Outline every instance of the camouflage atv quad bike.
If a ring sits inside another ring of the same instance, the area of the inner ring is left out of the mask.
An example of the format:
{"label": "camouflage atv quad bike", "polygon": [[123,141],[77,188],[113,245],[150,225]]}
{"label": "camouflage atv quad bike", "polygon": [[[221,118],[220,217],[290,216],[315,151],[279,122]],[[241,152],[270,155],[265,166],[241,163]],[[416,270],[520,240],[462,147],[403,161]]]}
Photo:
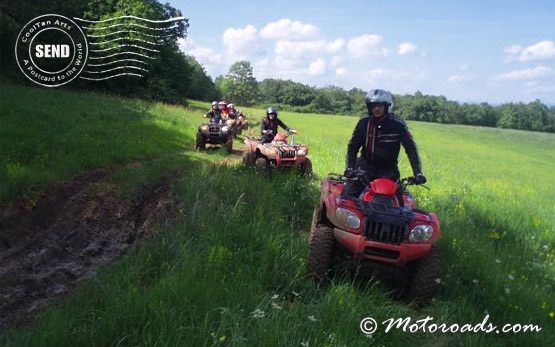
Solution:
{"label": "camouflage atv quad bike", "polygon": [[[308,147],[303,144],[298,144],[295,142],[294,135],[298,131],[294,130],[289,130],[286,134],[280,133],[276,134],[272,142],[268,143],[262,143],[262,136],[249,136],[244,141],[246,148],[242,156],[243,163],[248,166],[254,165],[261,173],[268,174],[273,170],[295,169],[302,176],[306,176],[312,174],[312,164],[308,156]],[[291,136],[291,142],[287,142],[287,136]]]}

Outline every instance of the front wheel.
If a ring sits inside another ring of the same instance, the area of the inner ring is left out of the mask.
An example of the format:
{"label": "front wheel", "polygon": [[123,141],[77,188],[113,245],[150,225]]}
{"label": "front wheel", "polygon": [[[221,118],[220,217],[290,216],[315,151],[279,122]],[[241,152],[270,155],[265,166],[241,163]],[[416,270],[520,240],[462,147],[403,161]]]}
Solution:
{"label": "front wheel", "polygon": [[242,161],[246,166],[250,166],[254,164],[255,159],[254,158],[254,153],[248,150],[245,150],[242,155]]}
{"label": "front wheel", "polygon": [[[324,224],[319,223],[318,218],[313,217],[313,222],[311,228],[311,232],[309,242],[309,252],[307,262],[307,273],[311,276],[318,280],[323,280],[328,277],[332,269],[334,262],[336,243],[332,228]],[[314,217],[320,212],[318,207],[314,212]]]}
{"label": "front wheel", "polygon": [[197,132],[196,141],[196,149],[205,149],[206,147],[206,142],[204,137],[201,132]]}
{"label": "front wheel", "polygon": [[428,303],[435,294],[437,287],[440,262],[440,253],[438,248],[432,245],[429,254],[425,257],[416,261],[413,272],[412,279],[409,289],[405,297],[408,302],[413,301],[420,305]]}
{"label": "front wheel", "polygon": [[230,153],[232,153],[233,149],[233,136],[229,136],[225,144],[227,152]]}
{"label": "front wheel", "polygon": [[255,161],[255,166],[260,173],[264,175],[268,175],[270,171],[270,167],[268,162],[266,158],[262,157],[258,157]]}
{"label": "front wheel", "polygon": [[303,177],[311,175],[313,170],[311,161],[307,158],[303,163],[299,165],[299,173],[301,177]]}

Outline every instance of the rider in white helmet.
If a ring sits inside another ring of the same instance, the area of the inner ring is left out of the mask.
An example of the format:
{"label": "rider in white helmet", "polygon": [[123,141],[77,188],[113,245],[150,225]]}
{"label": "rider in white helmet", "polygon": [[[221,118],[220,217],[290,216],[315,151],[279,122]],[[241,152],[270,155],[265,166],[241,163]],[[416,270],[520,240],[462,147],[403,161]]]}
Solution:
{"label": "rider in white helmet", "polygon": [[219,106],[218,101],[213,101],[211,104],[211,110],[205,113],[204,117],[216,120],[219,120],[221,117],[221,111],[219,110]]}
{"label": "rider in white helmet", "polygon": [[[365,99],[368,114],[362,117],[356,125],[351,138],[348,144],[345,176],[349,177],[355,169],[363,169],[366,173],[365,182],[382,177],[389,178],[396,182],[400,177],[398,166],[398,158],[401,146],[403,146],[407,155],[418,185],[426,182],[426,178],[422,174],[422,169],[417,147],[409,130],[403,119],[393,113],[393,104],[392,95],[387,91],[380,89],[371,89]],[[348,181],[343,192],[343,196],[358,198],[364,187],[360,181]],[[403,199],[399,199],[401,204]]]}

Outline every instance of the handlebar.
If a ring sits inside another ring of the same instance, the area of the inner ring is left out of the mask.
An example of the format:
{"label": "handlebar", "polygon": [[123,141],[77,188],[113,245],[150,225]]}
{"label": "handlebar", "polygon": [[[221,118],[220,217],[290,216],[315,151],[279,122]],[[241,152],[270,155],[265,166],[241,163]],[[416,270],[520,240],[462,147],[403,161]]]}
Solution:
{"label": "handlebar", "polygon": [[[361,169],[357,169],[353,170],[348,170],[343,174],[329,173],[328,177],[336,179],[343,181],[361,181],[365,185],[369,185],[370,182],[366,182],[365,175],[366,177],[366,171]],[[403,189],[408,186],[412,185],[416,185],[421,186],[427,189],[430,189],[423,183],[419,183],[417,178],[414,176],[409,176],[399,179],[396,183]]]}

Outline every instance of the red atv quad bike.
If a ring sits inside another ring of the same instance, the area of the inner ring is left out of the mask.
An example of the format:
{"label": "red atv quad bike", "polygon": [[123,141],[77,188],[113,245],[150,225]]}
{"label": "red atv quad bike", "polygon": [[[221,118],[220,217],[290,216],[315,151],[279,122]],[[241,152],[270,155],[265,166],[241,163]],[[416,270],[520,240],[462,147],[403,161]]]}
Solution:
{"label": "red atv quad bike", "polygon": [[[271,143],[262,143],[262,136],[249,136],[244,141],[246,148],[243,153],[242,158],[244,164],[248,165],[254,165],[262,174],[269,174],[272,169],[296,169],[302,177],[312,173],[312,164],[310,160],[307,156],[308,152],[308,147],[303,144],[297,144],[293,136],[298,132],[295,130],[289,130],[287,134],[277,133]],[[287,136],[291,136],[291,142],[287,142]]]}
{"label": "red atv quad bike", "polygon": [[[351,178],[336,174],[330,174],[322,181],[320,203],[315,209],[312,222],[307,263],[308,273],[320,280],[326,278],[340,261],[353,260],[387,275],[392,278],[406,300],[426,304],[435,294],[438,281],[439,261],[439,250],[434,244],[440,235],[439,221],[435,214],[418,209],[410,192],[406,189],[408,185],[417,184],[414,177],[403,178],[398,184],[390,179],[378,178],[367,184],[358,198],[341,197],[341,193],[347,180],[361,180],[365,173],[358,169]],[[398,188],[402,189],[404,206],[400,206],[395,193]]]}

